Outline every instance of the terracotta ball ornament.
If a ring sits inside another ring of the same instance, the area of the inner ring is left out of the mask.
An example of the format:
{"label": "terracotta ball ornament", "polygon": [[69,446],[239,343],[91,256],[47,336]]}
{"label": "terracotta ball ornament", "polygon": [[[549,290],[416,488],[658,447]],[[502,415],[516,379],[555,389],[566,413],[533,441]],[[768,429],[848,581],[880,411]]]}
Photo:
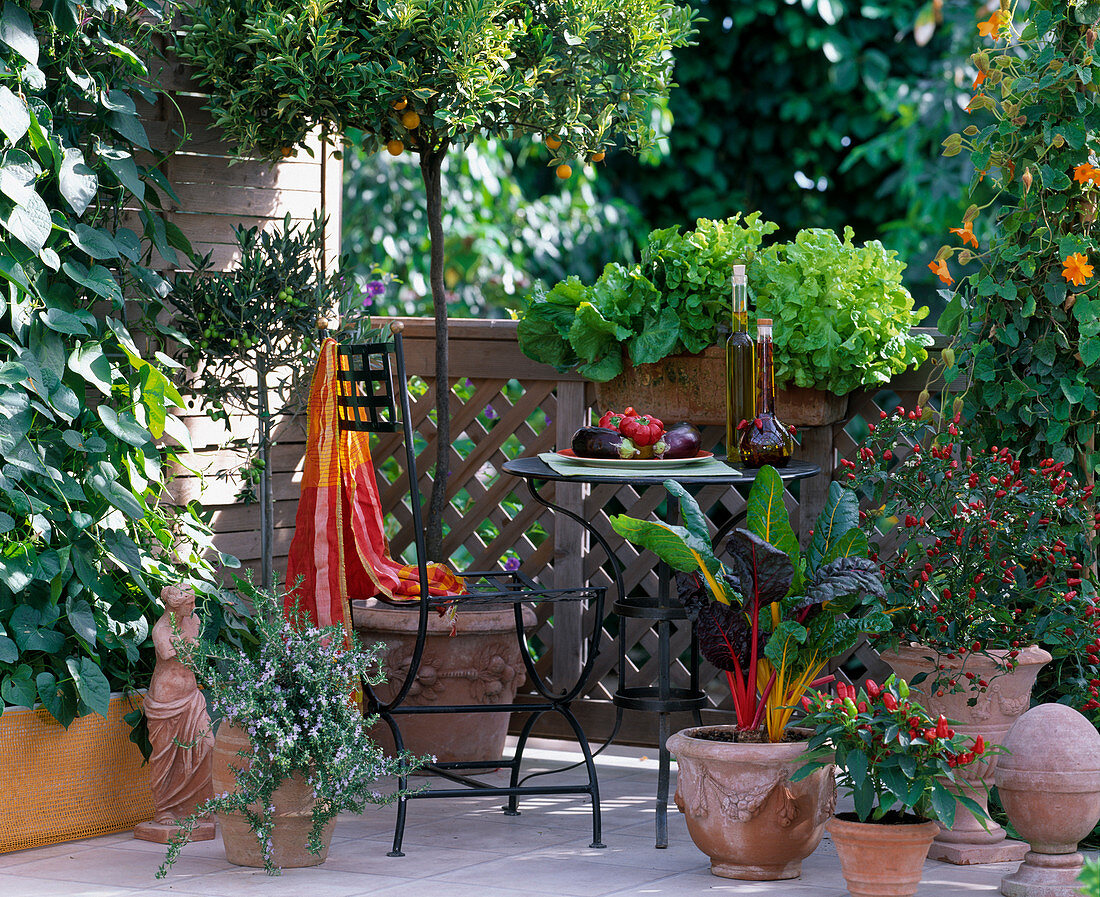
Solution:
{"label": "terracotta ball ornament", "polygon": [[[177,659],[176,644],[178,640],[197,642],[201,623],[195,612],[195,593],[188,587],[167,586],[160,592],[165,611],[151,631],[157,659],[144,705],[152,751],[149,761],[154,808],[154,821],[140,823],[134,829],[135,838],[166,844],[177,831],[175,821],[194,812],[196,806],[212,797],[212,752],[214,740],[203,694],[199,689],[194,674]],[[215,823],[211,820],[199,823],[192,832],[191,840],[212,840],[215,835]]]}
{"label": "terracotta ball ornament", "polygon": [[1043,704],[1028,711],[1015,723],[1002,744],[1008,753],[1000,756],[995,775],[999,796],[1013,826],[1031,847],[1019,869],[1002,880],[1001,891],[1007,897],[1080,897],[1078,878],[1084,860],[1077,850],[1078,842],[1092,831],[1100,817],[1100,734],[1082,714],[1062,704]]}

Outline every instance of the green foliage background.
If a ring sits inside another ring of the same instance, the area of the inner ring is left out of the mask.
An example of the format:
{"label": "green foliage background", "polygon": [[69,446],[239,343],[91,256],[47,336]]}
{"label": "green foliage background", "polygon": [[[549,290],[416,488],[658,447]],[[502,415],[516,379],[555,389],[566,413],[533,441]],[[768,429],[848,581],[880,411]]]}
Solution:
{"label": "green foliage background", "polygon": [[[597,166],[574,166],[574,178],[562,185],[547,166],[553,154],[540,144],[475,143],[447,174],[449,281],[457,314],[483,313],[485,307],[513,306],[537,279],[549,285],[571,273],[590,283],[606,262],[635,260],[649,230],[756,210],[781,226],[776,238],[789,239],[803,227],[854,228],[857,241],[880,239],[909,265],[904,282],[935,316],[943,305],[938,282],[925,266],[952,226],[959,226],[966,205],[963,188],[973,170],[968,158],[939,158],[939,141],[970,122],[965,107],[975,72],[969,60],[980,4],[975,0],[945,0],[939,22],[927,0],[690,0],[699,14],[697,45],[677,52],[676,83],[666,106],[654,112],[654,125],[669,136],[662,149],[634,159],[613,150]],[[400,211],[420,197],[408,163],[353,147],[347,153],[344,219],[345,247],[364,278],[376,263],[397,272],[405,283],[394,310],[423,312],[428,253],[419,242],[423,227]],[[509,209],[508,216],[482,217],[485,208]],[[523,211],[522,229],[510,223],[511,210]],[[521,274],[498,284],[492,278],[510,270]]]}
{"label": "green foliage background", "polygon": [[[209,531],[191,508],[177,512],[163,503],[167,455],[155,442],[168,435],[187,445],[187,432],[170,411],[183,403],[168,374],[175,363],[150,349],[171,330],[154,325],[169,287],[148,265],[153,246],[170,262],[187,241],[159,216],[162,197],[172,195],[160,173],[138,161],[138,152],[150,147],[137,110],[157,101],[144,64],[156,16],[143,6],[119,0],[95,0],[87,5],[70,0],[8,1],[0,11],[0,276],[0,654],[0,706],[41,704],[63,724],[88,712],[106,713],[111,690],[145,686],[152,661],[150,624],[160,613],[158,590],[165,581],[190,580],[200,592],[213,590],[213,570],[199,552],[209,546]],[[143,234],[120,225],[124,205],[137,210]],[[149,316],[135,317],[123,296],[138,298]]]}

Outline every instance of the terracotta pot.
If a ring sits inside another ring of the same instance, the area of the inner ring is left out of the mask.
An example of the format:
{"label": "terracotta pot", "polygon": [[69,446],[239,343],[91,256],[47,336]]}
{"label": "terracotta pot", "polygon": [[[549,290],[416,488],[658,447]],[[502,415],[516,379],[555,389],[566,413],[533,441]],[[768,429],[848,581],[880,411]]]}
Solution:
{"label": "terracotta pot", "polygon": [[1015,829],[1030,843],[1030,851],[1019,869],[1002,880],[1002,893],[1011,897],[1053,894],[1077,895],[1083,858],[1077,851],[1078,842],[1090,833],[1100,818],[1100,735],[1085,717],[1066,705],[1046,704],[1031,709],[1016,722],[1003,743],[1008,753],[999,759],[996,777],[999,797]]}
{"label": "terracotta pot", "polygon": [[[322,851],[318,855],[308,851],[308,839],[312,826],[312,812],[317,802],[312,788],[304,776],[296,772],[277,788],[271,798],[274,820],[272,836],[272,862],[278,868],[295,868],[319,865],[327,859],[335,822],[333,818],[322,830]],[[228,765],[243,766],[248,762],[239,757],[239,751],[251,751],[251,743],[246,730],[224,721],[218,728],[213,751],[213,788],[215,795],[237,790],[236,776]],[[233,864],[250,867],[262,867],[264,863],[260,843],[245,817],[236,813],[219,813],[216,820],[220,823],[227,859]]]}
{"label": "terracotta pot", "polygon": [[686,818],[689,833],[696,846],[710,858],[713,875],[741,880],[774,880],[798,878],[802,861],[820,844],[826,822],[836,805],[833,766],[828,766],[793,784],[789,779],[805,762],[806,742],[766,743],[757,744],[714,741],[699,737],[706,732],[735,732],[733,725],[688,728],[671,736],[666,745],[678,761],[676,804]]}
{"label": "terracotta pot", "polygon": [[[668,424],[684,420],[700,426],[726,424],[726,372],[724,347],[714,346],[696,354],[682,354],[670,356],[655,363],[635,366],[625,356],[623,373],[609,381],[595,383],[596,400],[601,413],[610,409],[621,410],[628,406],[653,414]],[[776,414],[784,423],[801,427],[826,425],[844,419],[849,398],[814,389],[791,387],[778,390]]]}
{"label": "terracotta pot", "polygon": [[826,826],[839,858],[842,871],[852,897],[912,897],[919,887],[924,863],[938,828],[936,822],[928,821],[898,824],[866,823],[833,816]]}
{"label": "terracotta pot", "polygon": [[[983,737],[987,745],[1000,745],[1014,723],[1029,708],[1032,689],[1040,668],[1051,660],[1051,655],[1035,645],[1022,649],[1017,657],[1018,665],[1009,673],[1000,675],[994,659],[982,654],[958,656],[952,661],[943,656],[938,661],[946,666],[945,674],[960,670],[975,672],[975,681],[983,679],[990,683],[986,692],[964,690],[939,696],[928,692],[933,680],[930,658],[935,652],[921,645],[908,645],[880,656],[900,676],[908,681],[922,671],[931,674],[921,684],[912,686],[913,696],[935,717],[941,714],[957,722],[956,730],[969,738]],[[1020,842],[1006,842],[1005,830],[987,817],[982,824],[963,804],[957,804],[955,823],[951,829],[940,829],[931,857],[959,864],[998,862],[1022,859],[1027,847]],[[998,760],[997,754],[989,753],[984,761],[974,763],[956,772],[957,780],[965,793],[985,809]],[[1008,651],[990,651],[993,657],[1006,658]],[[974,707],[967,704],[971,698],[977,698]]]}
{"label": "terracotta pot", "polygon": [[[511,703],[526,674],[516,635],[513,609],[503,608],[459,610],[453,636],[451,623],[433,612],[429,618],[427,640],[416,679],[405,700],[405,705],[470,705]],[[433,714],[402,714],[397,719],[405,749],[418,756],[433,755],[441,762],[500,760],[503,754],[510,713],[452,713],[443,717]],[[396,607],[373,600],[353,602],[353,625],[363,644],[382,643],[381,661],[387,682],[374,689],[381,702],[391,700],[407,676],[416,640],[419,613],[415,607]],[[395,749],[389,726],[379,723],[371,734],[388,754]],[[533,610],[523,607],[525,628],[530,629],[538,622]]]}

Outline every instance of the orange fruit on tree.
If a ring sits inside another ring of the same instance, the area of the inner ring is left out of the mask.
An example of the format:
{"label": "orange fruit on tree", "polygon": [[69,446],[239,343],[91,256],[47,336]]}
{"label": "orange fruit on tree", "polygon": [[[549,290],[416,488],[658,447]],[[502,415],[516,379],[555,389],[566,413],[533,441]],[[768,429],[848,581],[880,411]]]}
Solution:
{"label": "orange fruit on tree", "polygon": [[420,116],[414,111],[410,110],[401,115],[401,122],[404,127],[409,130],[414,130],[420,125]]}
{"label": "orange fruit on tree", "polygon": [[599,151],[591,156],[590,161],[594,163],[598,163],[604,160],[607,154],[603,151]]}
{"label": "orange fruit on tree", "polygon": [[392,139],[386,143],[387,152],[394,156],[398,156],[402,154],[405,148],[403,142],[397,139]]}
{"label": "orange fruit on tree", "polygon": [[552,136],[546,136],[544,142],[547,147],[552,150],[556,150],[561,146],[562,142],[559,138]]}
{"label": "orange fruit on tree", "polygon": [[293,149],[289,146],[285,146],[280,149],[280,152],[283,158],[289,158],[293,153]]}
{"label": "orange fruit on tree", "polygon": [[570,178],[572,174],[572,170],[571,166],[565,163],[563,163],[557,167],[556,174],[558,178],[564,180]]}
{"label": "orange fruit on tree", "polygon": [[392,108],[397,111],[401,111],[407,107],[407,99],[403,97],[392,104]]}

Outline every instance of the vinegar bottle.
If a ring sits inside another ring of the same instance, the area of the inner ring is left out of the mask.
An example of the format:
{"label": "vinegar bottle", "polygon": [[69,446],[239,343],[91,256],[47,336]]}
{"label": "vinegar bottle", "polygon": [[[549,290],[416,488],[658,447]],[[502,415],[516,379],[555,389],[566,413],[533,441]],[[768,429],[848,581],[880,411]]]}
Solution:
{"label": "vinegar bottle", "polygon": [[772,328],[772,319],[760,319],[757,323],[758,332],[756,350],[757,405],[755,419],[742,425],[740,444],[742,462],[749,467],[756,468],[766,465],[781,467],[788,463],[794,453],[794,439],[792,433],[775,415],[775,395],[773,361]]}
{"label": "vinegar bottle", "polygon": [[747,293],[747,279],[745,265],[734,265],[732,277],[732,329],[726,345],[726,397],[727,401],[726,434],[727,460],[731,465],[736,463],[739,453],[740,434],[739,427],[742,421],[751,421],[756,417],[755,404],[756,397],[754,363],[754,343],[748,332]]}

